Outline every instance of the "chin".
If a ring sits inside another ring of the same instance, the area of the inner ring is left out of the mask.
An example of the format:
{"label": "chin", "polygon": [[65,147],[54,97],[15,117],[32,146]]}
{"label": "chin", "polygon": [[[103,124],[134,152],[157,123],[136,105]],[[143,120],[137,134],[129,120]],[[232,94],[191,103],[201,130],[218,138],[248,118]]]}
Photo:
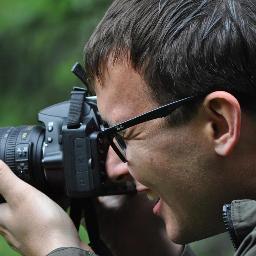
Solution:
{"label": "chin", "polygon": [[185,221],[179,221],[176,214],[174,213],[172,208],[170,208],[163,200],[161,211],[159,215],[163,220],[165,224],[165,228],[168,238],[175,243],[179,244],[183,244],[187,243],[187,237],[183,236],[187,234],[187,233],[185,230]]}
{"label": "chin", "polygon": [[170,223],[167,223],[165,227],[166,227],[166,231],[168,238],[172,241],[177,244],[184,244],[188,243],[184,236],[182,236],[182,232],[180,232],[178,228],[173,226],[174,225],[170,225]]}
{"label": "chin", "polygon": [[184,221],[178,221],[175,217],[175,216],[170,217],[170,215],[166,215],[168,216],[162,216],[163,220],[164,220],[166,232],[169,239],[175,243],[184,245],[189,243],[192,242],[199,240],[197,236],[198,232],[197,228],[192,228],[189,224]]}
{"label": "chin", "polygon": [[182,231],[169,225],[166,225],[166,230],[168,238],[172,241],[177,244],[183,245],[199,240],[194,237],[188,236],[187,232],[185,232],[185,230]]}
{"label": "chin", "polygon": [[168,238],[172,241],[177,244],[185,244],[187,239],[184,238],[184,234],[186,234],[183,230],[182,232],[182,228],[176,220],[175,216],[172,216],[163,214],[161,216],[164,221],[165,225],[165,228]]}

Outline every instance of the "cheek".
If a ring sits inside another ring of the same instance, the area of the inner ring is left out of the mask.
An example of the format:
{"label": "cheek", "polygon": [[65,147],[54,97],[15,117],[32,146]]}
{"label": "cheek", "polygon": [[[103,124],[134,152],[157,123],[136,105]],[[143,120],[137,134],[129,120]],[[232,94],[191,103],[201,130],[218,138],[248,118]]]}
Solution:
{"label": "cheek", "polygon": [[166,151],[164,149],[166,145],[157,143],[154,144],[143,141],[135,141],[128,144],[127,151],[128,167],[131,174],[135,179],[147,186],[153,186],[158,183],[162,181],[166,167],[167,161],[162,160],[169,157],[165,156]]}
{"label": "cheek", "polygon": [[155,189],[159,192],[163,190],[171,190],[172,191],[177,189],[177,187],[184,186],[184,181],[188,178],[189,174],[193,168],[194,159],[197,151],[197,147],[193,140],[187,135],[189,134],[180,130],[169,132],[169,130],[162,131],[161,134],[156,134],[148,137],[147,140],[135,141],[129,142],[127,149],[127,156],[129,169],[131,174],[136,179],[145,185]]}

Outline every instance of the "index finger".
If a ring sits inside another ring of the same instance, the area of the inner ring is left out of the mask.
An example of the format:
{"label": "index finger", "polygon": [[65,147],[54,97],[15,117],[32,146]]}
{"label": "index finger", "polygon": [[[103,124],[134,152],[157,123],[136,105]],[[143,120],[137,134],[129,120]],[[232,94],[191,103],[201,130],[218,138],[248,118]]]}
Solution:
{"label": "index finger", "polygon": [[24,182],[14,174],[10,168],[1,160],[0,161],[0,193],[4,198],[10,205],[15,204],[20,201],[23,193],[22,192],[25,188],[26,187],[26,183]]}

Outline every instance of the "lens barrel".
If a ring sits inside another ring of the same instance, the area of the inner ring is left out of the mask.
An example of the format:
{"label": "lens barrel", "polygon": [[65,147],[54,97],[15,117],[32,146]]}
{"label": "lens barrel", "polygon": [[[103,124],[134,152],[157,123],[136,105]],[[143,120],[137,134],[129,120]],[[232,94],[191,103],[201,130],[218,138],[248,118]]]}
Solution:
{"label": "lens barrel", "polygon": [[22,126],[18,127],[10,127],[0,128],[0,159],[4,161],[12,170],[18,177],[27,182],[37,187],[38,188],[43,189],[45,182],[44,174],[43,173],[41,164],[42,156],[42,151],[44,139],[44,128],[41,126]]}

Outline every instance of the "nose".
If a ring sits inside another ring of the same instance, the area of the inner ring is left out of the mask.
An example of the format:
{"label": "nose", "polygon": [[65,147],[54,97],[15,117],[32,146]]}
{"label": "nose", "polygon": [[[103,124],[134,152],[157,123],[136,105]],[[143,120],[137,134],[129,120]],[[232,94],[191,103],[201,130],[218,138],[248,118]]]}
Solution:
{"label": "nose", "polygon": [[110,179],[115,180],[120,180],[130,175],[128,169],[127,164],[121,161],[120,159],[111,147],[110,146],[108,153],[108,155],[106,161],[106,170],[108,175]]}

